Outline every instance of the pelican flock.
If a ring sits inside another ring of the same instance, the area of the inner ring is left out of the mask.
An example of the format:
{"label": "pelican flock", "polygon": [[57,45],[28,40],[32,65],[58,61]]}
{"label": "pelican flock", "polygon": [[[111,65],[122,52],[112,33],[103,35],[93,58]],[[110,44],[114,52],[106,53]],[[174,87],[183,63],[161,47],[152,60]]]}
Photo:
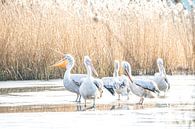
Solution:
{"label": "pelican flock", "polygon": [[114,72],[112,77],[103,77],[102,80],[105,88],[113,95],[115,95],[116,92],[118,95],[118,100],[120,100],[120,96],[123,95],[123,96],[126,95],[127,97],[127,99],[129,99],[129,95],[130,89],[129,85],[128,80],[125,76],[119,76],[118,71],[119,73],[119,70],[120,64],[118,60],[115,60],[114,63]]}
{"label": "pelican flock", "polygon": [[60,61],[52,66],[56,67],[65,68],[66,68],[64,75],[63,83],[66,90],[77,94],[76,102],[80,102],[82,96],[85,102],[85,106],[86,106],[86,102],[89,98],[93,100],[93,104],[92,108],[96,106],[96,99],[102,97],[102,94],[104,89],[103,88],[107,89],[112,95],[118,94],[118,98],[120,101],[120,97],[122,94],[122,96],[126,95],[127,96],[127,100],[129,100],[129,96],[130,92],[139,97],[140,97],[139,103],[137,104],[143,104],[144,98],[154,98],[158,96],[161,91],[166,92],[170,89],[170,84],[167,79],[165,69],[163,65],[163,60],[160,58],[157,59],[157,63],[159,71],[159,72],[154,75],[153,79],[140,78],[136,78],[132,76],[131,69],[131,65],[126,61],[122,61],[121,64],[122,69],[124,74],[119,76],[119,72],[120,64],[118,60],[114,60],[114,69],[113,76],[109,77],[104,77],[100,79],[96,77],[93,77],[93,73],[97,76],[99,75],[98,74],[94,67],[92,62],[89,56],[85,56],[84,59],[84,64],[86,68],[87,72],[87,74],[72,74],[71,71],[74,66],[75,61],[72,55],[68,54],[64,54],[64,58]]}

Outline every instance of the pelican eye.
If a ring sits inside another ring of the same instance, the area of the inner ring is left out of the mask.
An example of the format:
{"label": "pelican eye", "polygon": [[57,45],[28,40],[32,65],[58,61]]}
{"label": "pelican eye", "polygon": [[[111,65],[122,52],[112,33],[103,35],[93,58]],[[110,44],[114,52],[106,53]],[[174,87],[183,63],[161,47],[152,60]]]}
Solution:
{"label": "pelican eye", "polygon": [[90,65],[92,63],[88,60],[87,59],[86,64]]}

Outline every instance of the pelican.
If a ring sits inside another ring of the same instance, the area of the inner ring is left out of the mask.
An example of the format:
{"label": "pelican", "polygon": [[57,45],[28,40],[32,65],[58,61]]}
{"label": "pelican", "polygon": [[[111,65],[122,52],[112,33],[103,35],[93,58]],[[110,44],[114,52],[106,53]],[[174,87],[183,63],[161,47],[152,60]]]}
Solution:
{"label": "pelican", "polygon": [[87,56],[85,56],[84,59],[84,63],[87,70],[87,77],[84,79],[83,80],[81,85],[79,89],[80,94],[83,98],[85,101],[85,108],[86,106],[86,100],[89,99],[93,99],[93,107],[95,107],[95,102],[96,98],[98,98],[102,97],[103,89],[102,91],[103,83],[100,79],[97,79],[92,76],[92,72],[94,72],[98,77],[98,75],[94,67],[93,66],[91,59]]}
{"label": "pelican", "polygon": [[74,66],[75,61],[71,54],[65,54],[63,59],[57,63],[51,66],[63,68],[67,68],[66,69],[64,76],[63,82],[65,89],[69,91],[77,94],[76,102],[80,102],[81,97],[79,92],[79,88],[81,84],[83,79],[87,77],[87,75],[85,74],[71,74],[71,71]]}
{"label": "pelican", "polygon": [[165,68],[164,68],[163,64],[163,60],[160,58],[157,59],[157,64],[159,71],[159,72],[154,74],[153,82],[154,81],[155,81],[160,91],[164,91],[164,95],[165,97],[165,92],[167,92],[170,88],[170,84],[166,76]]}
{"label": "pelican", "polygon": [[129,98],[129,94],[130,90],[128,80],[128,78],[124,76],[120,76],[118,75],[119,69],[119,62],[120,61],[116,60],[114,62],[114,70],[113,77],[103,77],[102,80],[105,88],[113,95],[115,95],[116,92],[118,95],[118,100],[120,100],[120,96],[122,95],[126,95],[127,97],[127,101]]}
{"label": "pelican", "polygon": [[122,61],[122,66],[124,71],[127,75],[129,79],[130,87],[132,93],[140,97],[140,100],[138,104],[143,104],[144,98],[153,98],[156,96],[152,93],[158,93],[160,92],[158,88],[157,89],[157,85],[154,81],[147,79],[132,79],[131,68],[130,64],[126,61]]}

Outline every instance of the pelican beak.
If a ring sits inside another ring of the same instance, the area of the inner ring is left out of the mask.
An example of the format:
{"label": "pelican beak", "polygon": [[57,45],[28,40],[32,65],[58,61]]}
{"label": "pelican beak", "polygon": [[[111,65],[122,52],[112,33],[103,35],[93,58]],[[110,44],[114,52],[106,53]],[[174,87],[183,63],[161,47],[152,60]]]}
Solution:
{"label": "pelican beak", "polygon": [[125,71],[127,75],[131,82],[132,84],[133,82],[133,81],[130,75],[129,74],[129,73],[126,68]]}
{"label": "pelican beak", "polygon": [[93,65],[92,64],[90,65],[92,70],[94,74],[98,77],[98,74]]}
{"label": "pelican beak", "polygon": [[55,67],[66,68],[67,62],[68,64],[67,60],[63,59],[59,61],[50,67]]}

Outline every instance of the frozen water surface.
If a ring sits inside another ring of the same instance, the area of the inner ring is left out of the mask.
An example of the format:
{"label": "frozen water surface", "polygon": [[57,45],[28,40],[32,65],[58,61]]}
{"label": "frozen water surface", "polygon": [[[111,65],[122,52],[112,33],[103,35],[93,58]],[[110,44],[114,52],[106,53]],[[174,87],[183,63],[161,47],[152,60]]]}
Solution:
{"label": "frozen water surface", "polygon": [[55,128],[60,129],[93,128],[118,128],[125,129],[129,128],[136,129],[146,128],[155,129],[195,129],[195,76],[187,76],[181,75],[179,76],[168,76],[171,84],[171,88],[166,97],[162,97],[153,99],[145,99],[144,104],[142,105],[137,105],[139,98],[133,95],[130,96],[130,100],[126,101],[126,97],[122,97],[122,100],[118,101],[116,96],[112,96],[105,90],[102,98],[97,101],[96,109],[92,109],[89,107],[93,104],[89,100],[86,109],[83,105],[83,99],[81,104],[74,102],[76,95],[65,90],[61,79],[57,80],[41,81],[10,81],[0,82],[0,129],[53,129]]}

